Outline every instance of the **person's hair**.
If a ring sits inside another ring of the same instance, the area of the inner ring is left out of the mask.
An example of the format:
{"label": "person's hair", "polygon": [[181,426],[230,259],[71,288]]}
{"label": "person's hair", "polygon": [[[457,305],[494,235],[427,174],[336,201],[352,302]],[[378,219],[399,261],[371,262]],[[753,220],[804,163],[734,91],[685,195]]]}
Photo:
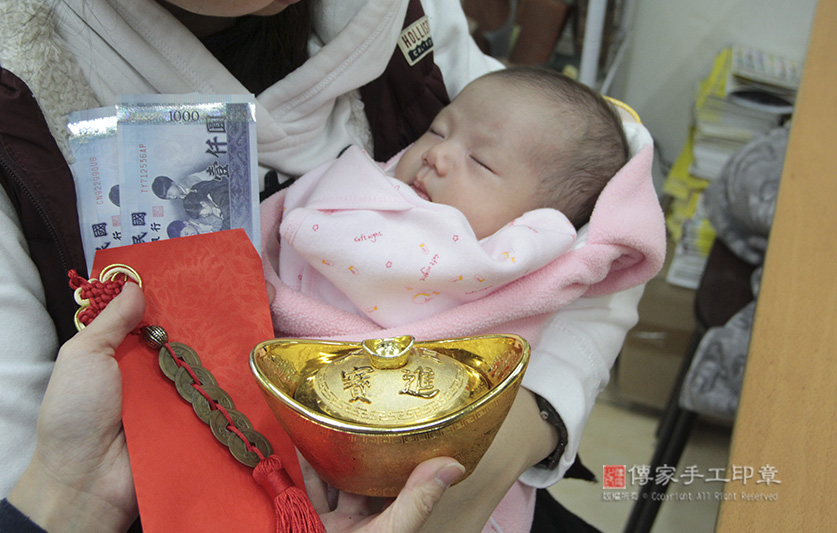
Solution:
{"label": "person's hair", "polygon": [[307,61],[309,57],[308,44],[313,25],[312,1],[303,1],[289,6],[274,16],[259,16],[253,15],[239,17],[231,27],[201,39],[205,47],[251,92],[258,95]]}
{"label": "person's hair", "polygon": [[206,198],[206,196],[198,194],[196,191],[191,191],[183,198],[182,203],[183,208],[187,215],[191,218],[197,219],[200,218],[200,212],[202,209],[201,200]]}
{"label": "person's hair", "polygon": [[186,227],[187,223],[182,220],[176,219],[169,223],[167,227],[167,233],[169,238],[176,238],[181,236],[182,229]]}
{"label": "person's hair", "polygon": [[110,188],[108,195],[109,199],[112,203],[118,207],[120,206],[119,185],[115,185]]}
{"label": "person's hair", "polygon": [[152,183],[152,191],[158,198],[163,199],[167,199],[167,192],[174,183],[172,179],[166,176],[161,175],[155,178]]}
{"label": "person's hair", "polygon": [[545,142],[534,148],[536,163],[545,168],[545,176],[537,191],[537,202],[544,207],[552,207],[561,210],[577,229],[587,223],[600,193],[608,182],[628,160],[628,145],[620,117],[614,107],[599,93],[579,82],[548,68],[525,66],[499,70],[488,75],[508,80],[517,87],[530,89],[529,93],[541,98],[554,112],[546,115],[562,125],[556,131],[564,131],[560,149],[555,148],[555,143]]}

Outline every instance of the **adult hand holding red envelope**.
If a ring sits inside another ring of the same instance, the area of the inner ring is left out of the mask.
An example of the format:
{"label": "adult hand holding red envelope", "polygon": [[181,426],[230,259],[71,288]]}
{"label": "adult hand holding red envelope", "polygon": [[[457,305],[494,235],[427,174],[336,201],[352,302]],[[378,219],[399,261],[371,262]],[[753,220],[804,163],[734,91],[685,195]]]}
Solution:
{"label": "adult hand holding red envelope", "polygon": [[[259,342],[273,336],[260,259],[243,231],[236,230],[104,250],[96,254],[92,277],[111,264],[126,264],[141,276],[146,302],[144,322],[165,327],[170,341],[186,344],[198,353],[202,363],[234,401],[236,407],[269,442],[295,486],[305,490],[292,443],[283,432],[256,388],[248,366],[249,351]],[[140,336],[129,336],[115,352],[123,377],[123,421],[144,531],[270,531],[276,521],[271,500],[253,478],[251,468],[237,461],[177,391],[174,384],[162,374],[158,361],[158,350],[151,350]]]}
{"label": "adult hand holding red envelope", "polygon": [[[99,251],[91,275],[94,277],[107,265],[119,263],[132,267],[142,278],[146,304],[144,322],[164,326],[170,341],[186,343],[200,355],[202,365],[216,377],[219,385],[233,398],[235,405],[270,442],[293,483],[303,489],[303,478],[293,446],[264,402],[248,368],[249,351],[261,341],[273,337],[261,261],[243,231],[236,230]],[[252,477],[252,469],[233,459],[228,448],[220,444],[159,368],[157,350],[151,350],[139,336],[131,335],[119,347],[116,353],[123,379],[123,423],[144,532],[167,531],[276,531],[276,518],[271,499]],[[436,459],[419,466],[396,503],[372,522],[361,520],[376,508],[365,498],[341,494],[336,511],[329,512],[324,491],[312,491],[312,502],[330,531],[388,531],[394,528],[408,531],[417,529],[430,513],[425,503],[438,501],[447,486],[462,472],[452,459]]]}

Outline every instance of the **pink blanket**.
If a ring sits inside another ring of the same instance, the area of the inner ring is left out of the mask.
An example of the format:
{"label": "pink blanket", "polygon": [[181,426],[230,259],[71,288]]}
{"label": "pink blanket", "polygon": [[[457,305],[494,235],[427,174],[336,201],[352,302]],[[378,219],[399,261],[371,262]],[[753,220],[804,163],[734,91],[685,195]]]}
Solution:
{"label": "pink blanket", "polygon": [[276,288],[276,296],[271,307],[276,335],[341,340],[362,340],[373,336],[377,338],[409,334],[420,340],[427,340],[494,333],[513,333],[522,336],[535,346],[539,342],[541,325],[559,308],[582,296],[597,296],[620,291],[647,281],[661,269],[665,254],[665,231],[663,214],[650,178],[654,150],[650,145],[644,147],[613,177],[599,197],[589,223],[586,243],[562,255],[554,261],[482,299],[464,304],[430,318],[386,330],[364,317],[349,313],[291,290],[278,277],[279,236],[278,230],[283,210],[284,192],[277,193],[261,204],[262,256],[266,280]]}

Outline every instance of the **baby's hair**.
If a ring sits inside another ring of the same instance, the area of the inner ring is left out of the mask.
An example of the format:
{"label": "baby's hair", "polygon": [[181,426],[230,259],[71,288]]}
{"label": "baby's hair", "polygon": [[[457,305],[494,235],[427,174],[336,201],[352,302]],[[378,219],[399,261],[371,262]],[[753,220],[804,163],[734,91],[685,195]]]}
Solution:
{"label": "baby's hair", "polygon": [[115,185],[110,188],[108,196],[111,202],[119,208],[120,204],[119,185]]}
{"label": "baby's hair", "polygon": [[536,161],[545,168],[545,176],[537,193],[537,202],[543,207],[551,207],[561,210],[577,229],[587,223],[599,195],[607,183],[628,160],[628,144],[618,112],[602,95],[581,83],[551,69],[525,66],[499,70],[488,75],[505,78],[519,87],[532,89],[532,93],[543,98],[546,104],[554,108],[558,134],[564,136],[562,149],[554,150],[555,144],[543,143],[540,149],[534,146]]}
{"label": "baby's hair", "polygon": [[176,238],[181,236],[181,231],[187,226],[186,222],[182,220],[176,219],[169,223],[167,227],[167,233],[169,238]]}

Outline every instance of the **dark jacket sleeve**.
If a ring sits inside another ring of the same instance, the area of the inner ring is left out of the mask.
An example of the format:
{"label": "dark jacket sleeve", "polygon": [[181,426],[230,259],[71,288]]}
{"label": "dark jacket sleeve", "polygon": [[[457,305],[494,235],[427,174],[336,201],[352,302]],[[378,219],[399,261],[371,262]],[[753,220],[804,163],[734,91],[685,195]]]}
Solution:
{"label": "dark jacket sleeve", "polygon": [[0,531],[7,533],[47,533],[41,528],[5,499],[0,500]]}
{"label": "dark jacket sleeve", "polygon": [[67,271],[73,268],[86,278],[87,270],[84,258],[77,213],[75,188],[71,171],[51,134],[35,98],[25,83],[9,71],[0,67],[0,182],[16,211],[29,247],[30,256],[38,269],[45,291],[47,309],[56,325],[60,343],[64,342],[75,333],[73,317],[77,307],[67,280]]}

